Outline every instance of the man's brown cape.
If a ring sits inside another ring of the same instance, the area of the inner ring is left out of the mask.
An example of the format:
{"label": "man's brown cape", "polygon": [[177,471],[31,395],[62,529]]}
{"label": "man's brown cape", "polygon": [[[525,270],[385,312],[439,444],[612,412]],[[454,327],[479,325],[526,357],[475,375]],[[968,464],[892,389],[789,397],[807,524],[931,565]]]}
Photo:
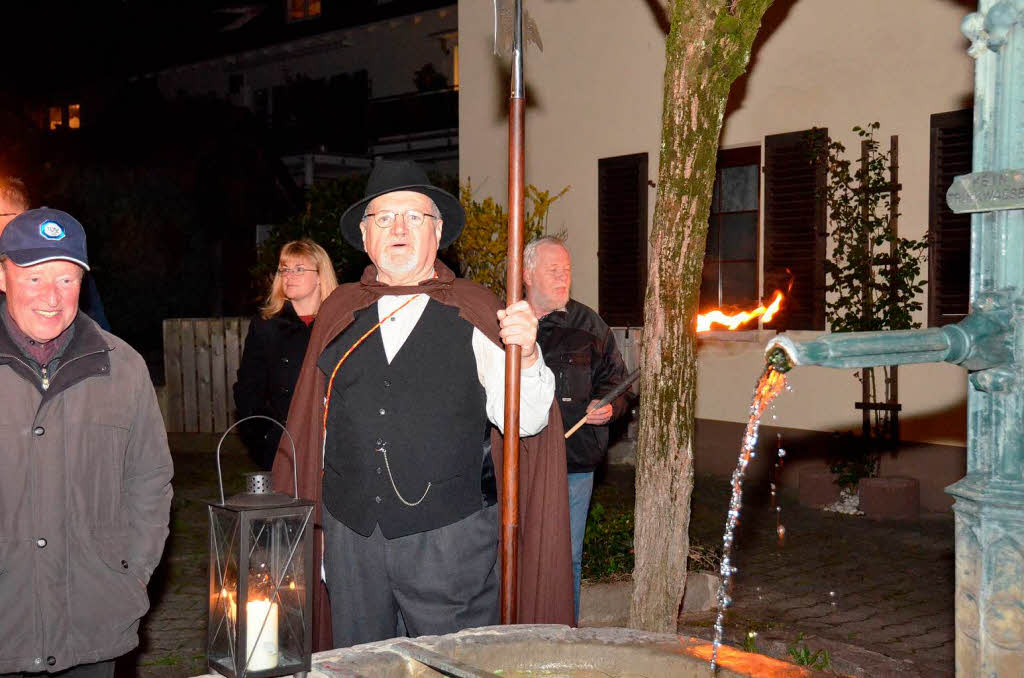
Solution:
{"label": "man's brown cape", "polygon": [[[368,266],[359,283],[343,284],[321,305],[288,414],[288,428],[297,446],[298,495],[315,503],[315,571],[318,581],[322,554],[322,418],[327,379],[315,364],[323,351],[353,320],[355,311],[368,307],[386,294],[426,293],[436,301],[458,308],[462,316],[498,346],[502,346],[496,312],[501,307],[496,297],[482,285],[457,277],[439,260],[435,265],[437,277],[412,287],[388,287],[376,281],[376,268]],[[547,427],[538,435],[520,440],[520,484],[518,614],[518,623],[546,623],[573,624],[574,609],[565,448],[559,409],[553,401]],[[330,607],[325,588],[320,581],[313,599],[314,652],[332,648]],[[274,489],[291,494],[293,487],[292,455],[284,436],[273,466]],[[491,447],[500,499],[502,488],[502,438],[494,428]]]}

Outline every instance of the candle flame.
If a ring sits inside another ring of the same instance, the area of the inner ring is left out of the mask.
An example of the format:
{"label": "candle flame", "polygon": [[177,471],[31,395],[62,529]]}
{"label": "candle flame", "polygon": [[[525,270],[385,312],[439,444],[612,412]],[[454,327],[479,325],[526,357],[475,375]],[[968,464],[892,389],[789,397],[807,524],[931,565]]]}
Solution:
{"label": "candle flame", "polygon": [[784,297],[783,293],[777,290],[772,301],[767,307],[763,304],[751,311],[744,311],[729,315],[717,309],[698,315],[696,329],[697,333],[711,330],[713,324],[720,325],[729,330],[734,330],[750,321],[763,316],[764,321],[770,321],[780,308]]}
{"label": "candle flame", "polygon": [[219,598],[223,601],[223,605],[230,625],[233,627],[236,621],[237,607],[234,591],[228,591],[226,587],[222,587]]}

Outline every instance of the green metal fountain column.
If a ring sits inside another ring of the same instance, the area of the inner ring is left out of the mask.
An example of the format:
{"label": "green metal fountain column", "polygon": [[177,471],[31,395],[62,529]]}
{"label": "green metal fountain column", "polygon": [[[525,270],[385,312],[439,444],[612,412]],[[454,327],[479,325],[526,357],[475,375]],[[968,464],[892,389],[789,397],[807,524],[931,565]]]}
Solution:
{"label": "green metal fountain column", "polygon": [[[971,272],[972,311],[986,311],[998,305],[1010,317],[1006,346],[1013,356],[1009,362],[971,374],[968,390],[968,464],[966,477],[946,490],[956,498],[956,668],[958,676],[1024,676],[1024,377],[1024,209],[1024,125],[1024,0],[981,0],[978,11],[966,17],[961,28],[972,43],[968,53],[976,60],[973,175],[958,178],[946,196],[953,210],[975,212],[972,217]],[[995,292],[998,301],[989,301]]]}
{"label": "green metal fountain column", "polygon": [[956,674],[963,677],[1006,678],[1024,676],[1024,0],[980,0],[979,11],[965,17],[961,30],[972,42],[968,53],[976,60],[973,173],[956,179],[946,198],[954,212],[972,212],[971,263],[971,314],[958,325],[912,331],[833,334],[801,345],[780,334],[766,349],[767,360],[785,369],[798,364],[845,368],[942,361],[963,365],[970,371],[968,390],[968,459],[966,476],[946,490],[955,497],[956,543]]}

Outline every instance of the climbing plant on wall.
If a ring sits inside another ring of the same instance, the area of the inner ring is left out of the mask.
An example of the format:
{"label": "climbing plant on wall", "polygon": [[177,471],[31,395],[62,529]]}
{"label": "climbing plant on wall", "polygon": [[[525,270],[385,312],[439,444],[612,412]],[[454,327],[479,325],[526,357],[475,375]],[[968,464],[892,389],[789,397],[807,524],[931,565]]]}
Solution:
{"label": "climbing plant on wall", "polygon": [[[829,220],[830,256],[825,259],[826,287],[826,317],[832,332],[842,332],[913,329],[922,325],[913,315],[922,309],[921,299],[925,283],[921,270],[927,247],[927,238],[909,239],[898,235],[900,185],[898,181],[898,137],[892,136],[888,150],[883,150],[875,136],[881,126],[878,122],[852,128],[860,140],[860,156],[854,160],[849,159],[845,145],[821,134],[811,138],[812,153],[827,164],[828,177],[824,190]],[[879,370],[867,368],[857,372],[862,384],[863,444],[842,448],[853,451],[834,460],[831,468],[842,476],[872,475],[877,469],[877,447],[898,443],[898,377],[896,367],[883,367]]]}

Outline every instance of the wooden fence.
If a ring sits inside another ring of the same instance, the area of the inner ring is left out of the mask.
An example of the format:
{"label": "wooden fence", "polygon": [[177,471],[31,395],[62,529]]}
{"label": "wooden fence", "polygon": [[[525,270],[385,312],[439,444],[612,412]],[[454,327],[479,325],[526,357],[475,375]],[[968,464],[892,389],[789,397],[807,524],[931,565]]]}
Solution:
{"label": "wooden fence", "polygon": [[[160,396],[167,432],[192,432],[221,433],[236,421],[233,397],[233,389],[249,323],[249,318],[186,318],[182,319],[164,319],[163,324],[165,385]],[[613,331],[628,372],[638,367],[642,327],[614,327]],[[633,387],[634,392],[639,393],[638,381]]]}
{"label": "wooden fence", "polygon": [[196,432],[219,433],[224,431],[236,420],[233,396],[233,389],[249,322],[249,318],[185,318],[181,319],[165,319],[163,323],[165,386],[163,397],[165,424],[169,432]]}

